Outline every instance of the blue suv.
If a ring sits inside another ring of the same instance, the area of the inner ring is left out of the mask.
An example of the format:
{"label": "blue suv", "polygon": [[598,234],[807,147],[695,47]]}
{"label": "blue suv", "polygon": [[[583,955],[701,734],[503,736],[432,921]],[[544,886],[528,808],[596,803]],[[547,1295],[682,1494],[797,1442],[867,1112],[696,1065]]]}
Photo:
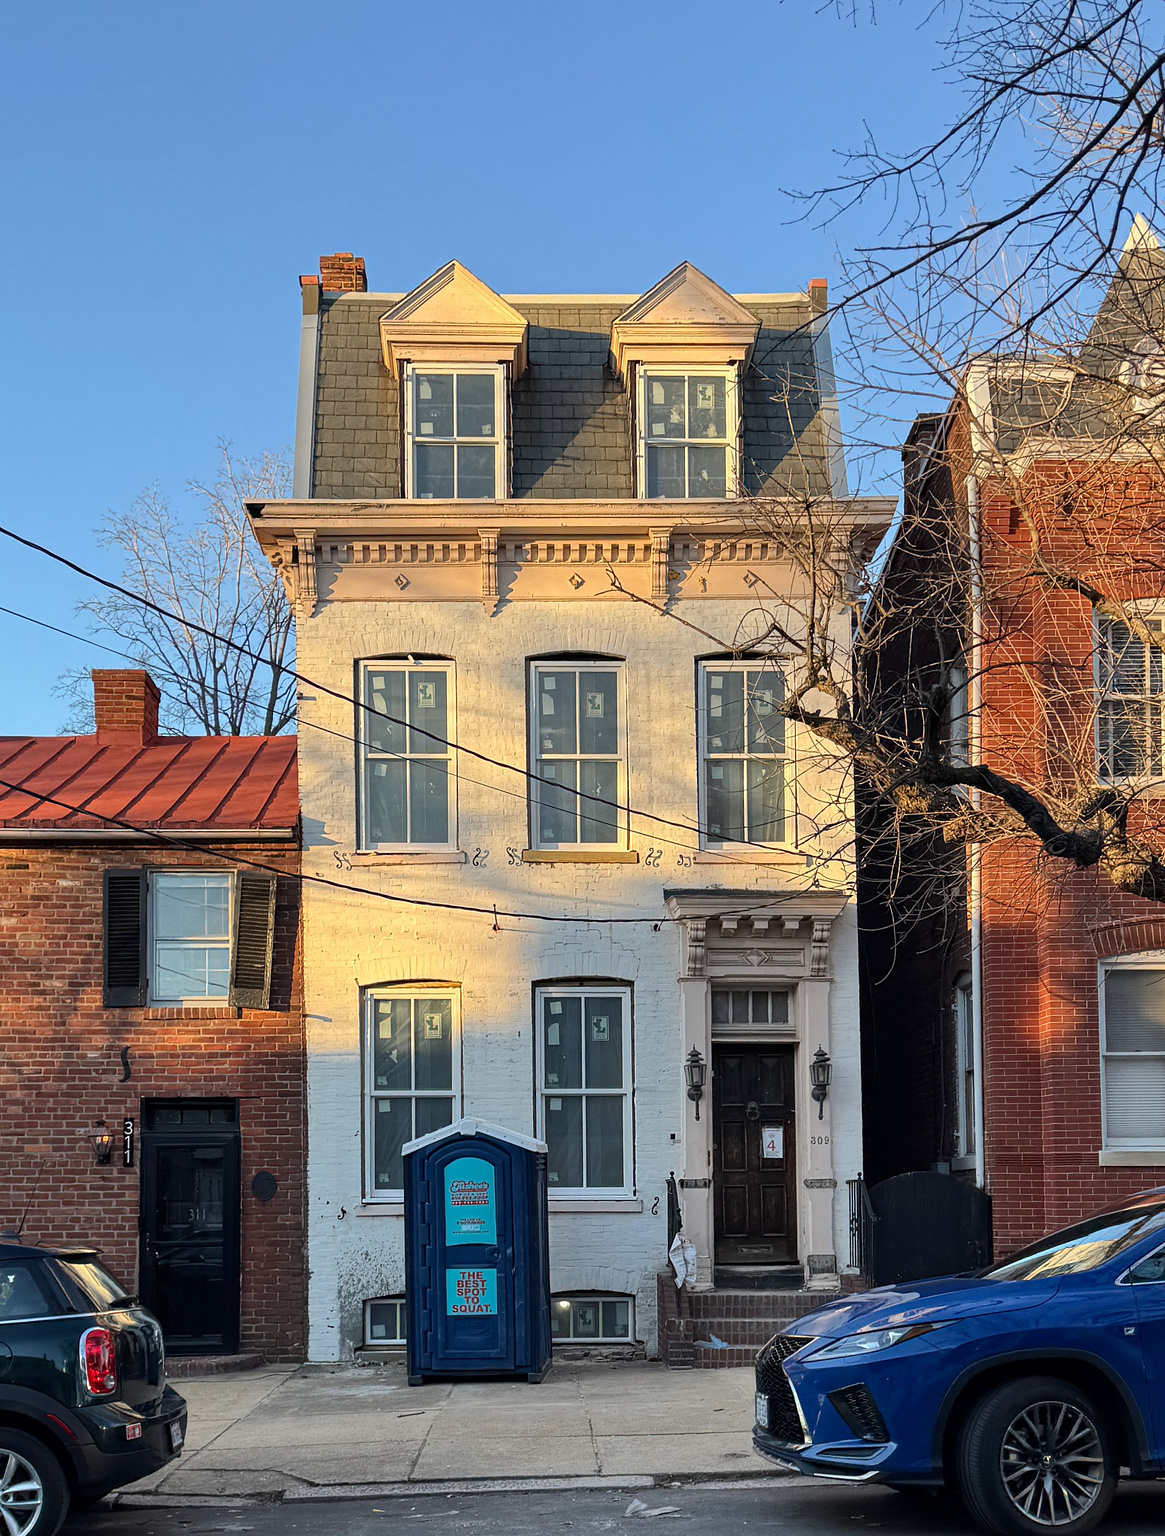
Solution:
{"label": "blue suv", "polygon": [[1133,1197],[1120,1206],[1052,1235],[983,1272],[874,1289],[808,1314],[764,1346],[757,1358],[755,1449],[770,1461],[816,1476],[856,1483],[879,1482],[898,1488],[954,1485],[978,1523],[1001,1536],[1028,1536],[1053,1529],[1061,1536],[1076,1536],[1093,1528],[1109,1509],[1119,1475],[1153,1479],[1165,1473],[1165,1187]]}

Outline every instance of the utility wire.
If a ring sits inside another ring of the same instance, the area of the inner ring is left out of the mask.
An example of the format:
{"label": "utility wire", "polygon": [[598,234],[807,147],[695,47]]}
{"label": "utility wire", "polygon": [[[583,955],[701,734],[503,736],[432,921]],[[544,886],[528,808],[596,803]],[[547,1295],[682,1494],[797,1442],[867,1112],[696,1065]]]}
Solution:
{"label": "utility wire", "polygon": [[[30,615],[0,605],[0,613],[4,613],[84,644],[92,645],[122,659],[141,664],[142,657],[106,645],[90,637],[49,624]],[[525,806],[527,802],[526,794],[470,777],[458,768],[453,766],[448,775],[463,784],[470,784],[519,801]],[[353,734],[342,732],[305,718],[299,718],[297,724],[338,739],[349,745],[363,746],[361,740]],[[657,833],[652,833],[653,840],[688,853],[702,852],[697,846]],[[729,854],[716,854],[716,862],[750,867],[749,861],[736,858]],[[389,749],[380,749],[396,760],[404,762],[409,760],[405,754],[393,752]],[[582,819],[589,822],[598,822],[599,818],[580,811]],[[742,796],[747,792],[743,787],[738,793]]]}
{"label": "utility wire", "polygon": [[22,784],[0,778],[0,788],[25,795],[37,803],[52,805],[68,813],[89,816],[134,834],[151,837],[161,844],[201,853],[205,853],[233,865],[243,865],[303,884],[307,882],[338,890],[347,894],[367,895],[377,899],[411,906],[464,912],[493,917],[496,926],[497,918],[521,920],[609,925],[651,924],[656,928],[676,920],[669,917],[596,917],[546,914],[502,909],[493,904],[483,906],[411,897],[346,883],[324,876],[291,871],[234,853],[221,852],[212,846],[162,832],[149,826],[75,805]]}
{"label": "utility wire", "polygon": [[[150,599],[97,574],[56,551],[0,525],[0,534],[117,594],[145,607],[174,623],[210,638],[260,664],[265,665],[348,705],[353,706],[380,720],[385,720],[439,743],[447,748],[561,792],[562,784],[514,764],[496,758],[374,708],[363,701],[311,678],[293,668],[277,663],[228,636],[172,612]],[[698,836],[706,830],[700,823],[683,822],[574,790],[579,799],[592,801],[597,805]],[[767,849],[770,845],[743,838],[736,841],[743,845]]]}

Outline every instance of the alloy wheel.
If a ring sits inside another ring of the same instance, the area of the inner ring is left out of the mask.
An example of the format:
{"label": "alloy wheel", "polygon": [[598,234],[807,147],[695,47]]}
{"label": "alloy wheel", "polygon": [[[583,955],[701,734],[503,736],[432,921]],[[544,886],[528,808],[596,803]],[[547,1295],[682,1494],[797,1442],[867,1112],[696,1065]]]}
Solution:
{"label": "alloy wheel", "polygon": [[1004,1434],[1000,1450],[1000,1471],[1007,1496],[1018,1511],[1036,1525],[1051,1527],[1068,1525],[1086,1515],[1098,1498],[1104,1482],[1105,1471],[1103,1450],[1098,1433],[1088,1414],[1074,1404],[1061,1401],[1043,1401],[1026,1406],[1012,1421]]}
{"label": "alloy wheel", "polygon": [[24,1536],[35,1529],[44,1506],[45,1490],[39,1473],[28,1461],[13,1451],[0,1447],[0,1536]]}

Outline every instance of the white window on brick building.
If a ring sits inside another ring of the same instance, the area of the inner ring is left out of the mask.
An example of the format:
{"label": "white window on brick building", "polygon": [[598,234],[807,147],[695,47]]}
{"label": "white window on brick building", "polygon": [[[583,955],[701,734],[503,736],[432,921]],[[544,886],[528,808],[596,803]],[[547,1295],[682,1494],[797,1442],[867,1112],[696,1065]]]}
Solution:
{"label": "white window on brick building", "polygon": [[553,1195],[632,1195],[632,1077],[630,989],[623,988],[540,988],[537,997],[537,1054],[539,1134],[548,1146],[548,1187]]}
{"label": "white window on brick building", "polygon": [[643,367],[639,371],[637,409],[640,426],[638,464],[639,493],[650,499],[728,498],[736,496],[739,429],[738,389],[735,368],[682,371]]}
{"label": "white window on brick building", "polygon": [[452,989],[385,990],[366,993],[364,1055],[365,1101],[366,1187],[370,1198],[398,1195],[403,1191],[402,1147],[410,1140],[447,1126],[460,1116],[460,1034],[457,993]]}
{"label": "white window on brick building", "polygon": [[501,367],[410,365],[404,371],[406,454],[406,497],[418,499],[494,499],[505,495],[506,454],[504,373]]}
{"label": "white window on brick building", "polygon": [[535,849],[627,845],[627,819],[619,807],[626,803],[625,744],[622,663],[597,661],[577,662],[536,662],[531,667],[531,800],[531,830]]}
{"label": "white window on brick building", "polygon": [[228,999],[231,983],[231,945],[234,879],[232,874],[182,873],[150,873],[149,888],[152,963],[150,967],[150,1002],[161,1005]]}
{"label": "white window on brick building", "polygon": [[1165,1149],[1165,953],[1122,958],[1101,967],[1100,1006],[1102,1056],[1104,1148],[1113,1150]]}
{"label": "white window on brick building", "polygon": [[953,1004],[955,1035],[955,1094],[955,1154],[957,1159],[973,1160],[976,1152],[976,1089],[973,983],[970,974],[958,978],[953,990]]}
{"label": "white window on brick building", "polygon": [[[1165,768],[1163,753],[1163,721],[1165,717],[1165,655],[1160,646],[1133,632],[1127,624],[1099,617],[1097,657],[1098,710],[1097,741],[1099,776],[1103,781],[1161,776]],[[1150,634],[1162,634],[1161,618],[1147,617],[1143,621]]]}
{"label": "white window on brick building", "polygon": [[456,841],[451,739],[454,703],[452,663],[437,661],[415,662],[405,660],[369,662],[362,665],[362,709],[358,712],[362,767],[361,783],[360,846],[365,850],[432,851],[454,848]]}
{"label": "white window on brick building", "polygon": [[738,842],[777,844],[787,840],[792,823],[789,804],[787,728],[779,707],[784,699],[784,677],[773,666],[757,661],[702,663],[699,682],[698,739],[702,837],[706,846]]}

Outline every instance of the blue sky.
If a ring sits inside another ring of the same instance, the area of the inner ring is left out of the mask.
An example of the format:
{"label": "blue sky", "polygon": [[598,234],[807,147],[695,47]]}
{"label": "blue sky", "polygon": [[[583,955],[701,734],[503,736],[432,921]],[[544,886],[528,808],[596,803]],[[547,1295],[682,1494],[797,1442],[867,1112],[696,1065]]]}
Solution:
{"label": "blue sky", "polygon": [[[836,252],[877,232],[873,208],[824,230],[803,222],[783,189],[812,186],[838,173],[834,152],[860,143],[866,122],[899,147],[927,134],[958,108],[932,30],[915,30],[928,6],[882,4],[876,26],[839,17],[819,0],[617,0],[561,5],[525,0],[401,4],[394,0],[350,0],[343,8],[270,0],[158,5],[157,0],[44,0],[5,12],[2,176],[7,286],[0,339],[0,521],[113,576],[117,566],[93,536],[107,509],[123,509],[152,481],[180,506],[186,479],[211,475],[220,437],[246,455],[292,442],[300,273],[314,272],[320,253],[349,249],[365,257],[373,290],[406,290],[454,256],[500,291],[643,291],[681,259],[690,259],[732,291],[790,290],[837,272]],[[62,670],[116,661],[0,613],[0,734],[56,732],[68,710],[51,689]],[[82,632],[73,605],[93,589],[40,559],[3,547],[0,604]]]}

